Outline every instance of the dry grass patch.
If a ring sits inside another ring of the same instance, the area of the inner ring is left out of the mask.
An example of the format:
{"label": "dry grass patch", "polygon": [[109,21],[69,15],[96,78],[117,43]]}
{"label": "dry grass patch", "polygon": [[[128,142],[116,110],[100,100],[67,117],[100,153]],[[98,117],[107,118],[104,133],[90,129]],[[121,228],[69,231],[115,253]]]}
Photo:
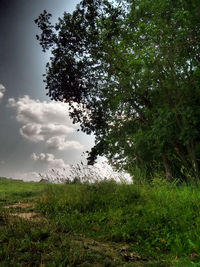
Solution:
{"label": "dry grass patch", "polygon": [[[18,211],[14,213],[9,213],[9,216],[16,217],[30,221],[35,222],[37,222],[45,219],[46,218],[42,217],[40,213],[37,213],[32,210],[30,210],[26,212],[18,212]],[[16,204],[12,204],[4,206],[4,208],[9,210],[16,209],[26,209],[33,208],[35,207],[35,203],[14,203]]]}
{"label": "dry grass patch", "polygon": [[10,216],[16,217],[31,221],[39,221],[43,219],[39,213],[32,212],[28,212],[26,213],[11,213]]}
{"label": "dry grass patch", "polygon": [[16,204],[7,205],[3,207],[7,209],[14,208],[19,208],[23,209],[33,207],[34,209],[35,204],[33,203],[14,203]]}

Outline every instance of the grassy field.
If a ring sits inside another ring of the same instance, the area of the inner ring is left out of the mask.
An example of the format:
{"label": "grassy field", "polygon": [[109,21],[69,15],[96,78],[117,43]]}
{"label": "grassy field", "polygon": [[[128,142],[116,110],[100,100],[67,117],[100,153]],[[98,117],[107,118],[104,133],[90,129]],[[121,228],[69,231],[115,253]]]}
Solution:
{"label": "grassy field", "polygon": [[0,179],[0,266],[46,266],[159,266],[200,266],[200,186],[178,186],[168,184],[156,178],[153,184],[133,185],[117,184],[113,181],[91,184],[57,185],[37,183],[27,183],[5,179]]}

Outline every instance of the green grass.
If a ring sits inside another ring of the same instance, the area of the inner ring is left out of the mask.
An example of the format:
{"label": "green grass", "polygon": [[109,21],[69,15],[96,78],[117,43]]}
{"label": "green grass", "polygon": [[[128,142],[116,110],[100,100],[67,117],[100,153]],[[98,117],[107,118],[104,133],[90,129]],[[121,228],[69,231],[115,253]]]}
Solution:
{"label": "green grass", "polygon": [[39,196],[44,190],[48,185],[47,184],[32,182],[15,181],[10,179],[2,178],[0,178],[0,204],[5,203],[9,203],[24,202],[33,200]]}
{"label": "green grass", "polygon": [[[156,178],[153,184],[133,185],[117,184],[113,181],[92,184],[76,185],[57,185],[17,182],[1,179],[0,184],[1,211],[0,222],[0,266],[42,266],[41,264],[48,266],[167,266],[200,266],[200,186],[178,186],[165,183]],[[41,213],[43,220],[32,222],[9,216],[12,211],[3,209],[3,203],[12,203],[20,201],[25,202],[33,201],[37,203],[33,211]],[[124,252],[120,250],[124,245],[128,245]]]}

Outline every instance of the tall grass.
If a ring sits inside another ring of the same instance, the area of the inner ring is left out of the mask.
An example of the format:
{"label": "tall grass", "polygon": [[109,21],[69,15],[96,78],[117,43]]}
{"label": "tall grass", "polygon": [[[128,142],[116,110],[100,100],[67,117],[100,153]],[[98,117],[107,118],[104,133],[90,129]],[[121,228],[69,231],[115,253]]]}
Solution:
{"label": "tall grass", "polygon": [[[59,185],[36,183],[26,183],[0,179],[0,261],[6,266],[27,266],[31,262],[30,266],[39,266],[44,263],[48,266],[77,266],[83,262],[91,262],[97,254],[96,262],[104,262],[105,254],[99,255],[96,251],[85,248],[84,238],[88,238],[116,246],[120,248],[126,244],[131,252],[137,253],[148,260],[140,266],[200,266],[200,185],[184,185],[170,184],[159,178],[155,178],[152,183],[128,184],[120,184],[113,180],[90,183],[80,183]],[[38,222],[27,222],[10,217],[10,211],[3,208],[6,203],[33,201],[37,203],[34,212],[39,212],[45,220]],[[116,266],[112,257],[108,256],[109,265],[101,266]],[[77,242],[77,236],[82,238],[83,242]],[[131,263],[126,266],[138,266]]]}
{"label": "tall grass", "polygon": [[175,258],[182,257],[191,258],[195,261],[200,261],[200,186],[178,186],[175,184],[169,184],[158,179],[154,179],[152,184],[135,185],[133,184],[118,184],[113,181],[108,181],[91,184],[79,185],[66,185],[54,187],[50,186],[40,199],[38,203],[38,209],[52,220],[60,224],[61,227],[67,231],[83,233],[89,236],[98,238],[100,240],[105,240],[122,243],[128,243],[134,249],[144,254],[157,257],[164,254],[171,255]]}
{"label": "tall grass", "polygon": [[57,184],[62,184],[93,183],[97,183],[101,181],[115,180],[122,183],[127,182],[131,182],[132,180],[130,175],[121,171],[117,171],[112,168],[106,161],[93,165],[93,166],[85,164],[84,165],[82,160],[80,164],[70,165],[69,166],[65,168],[53,169],[49,169],[44,173],[38,173],[38,176],[41,177],[41,180],[44,181]]}

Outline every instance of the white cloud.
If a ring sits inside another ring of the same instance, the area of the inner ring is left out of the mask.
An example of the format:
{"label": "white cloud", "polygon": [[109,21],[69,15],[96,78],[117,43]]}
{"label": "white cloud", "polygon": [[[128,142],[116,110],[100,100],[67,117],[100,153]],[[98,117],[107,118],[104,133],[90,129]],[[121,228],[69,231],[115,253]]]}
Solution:
{"label": "white cloud", "polygon": [[85,147],[78,142],[76,141],[67,141],[65,137],[63,136],[55,136],[48,139],[46,143],[48,148],[55,149],[62,151],[70,149],[81,150]]}
{"label": "white cloud", "polygon": [[44,140],[44,136],[43,136],[39,133],[41,133],[41,125],[39,124],[29,123],[25,125],[23,125],[20,129],[20,134],[27,139],[33,142],[34,142],[38,143],[36,142],[42,141]]}
{"label": "white cloud", "polygon": [[54,155],[49,153],[41,153],[37,155],[34,153],[32,153],[31,158],[35,161],[42,162],[40,163],[48,164],[48,167],[51,168],[65,168],[69,166],[69,165],[66,164],[63,159],[56,159]]}
{"label": "white cloud", "polygon": [[0,99],[2,99],[6,90],[4,86],[1,84],[0,85]]}
{"label": "white cloud", "polygon": [[16,108],[17,112],[17,120],[22,123],[36,123],[43,124],[44,122],[51,123],[63,124],[64,121],[68,123],[72,123],[68,117],[68,112],[67,114],[68,106],[66,103],[52,101],[52,102],[43,101],[32,99],[27,95],[25,95],[25,96],[16,100],[13,98],[8,99],[8,106],[15,108]]}
{"label": "white cloud", "polygon": [[45,141],[49,136],[59,135],[58,136],[58,137],[62,136],[61,137],[66,135],[67,134],[74,132],[74,129],[71,127],[65,125],[49,124],[44,125],[35,123],[27,123],[20,128],[20,134],[27,139],[33,142]]}
{"label": "white cloud", "polygon": [[40,177],[39,173],[35,172],[29,172],[25,173],[21,172],[15,172],[12,174],[8,176],[12,177],[12,179],[16,180],[31,181],[39,182],[41,179],[41,175]]}
{"label": "white cloud", "polygon": [[71,140],[66,140],[67,135],[74,132],[75,128],[70,119],[67,111],[68,105],[65,103],[52,101],[52,102],[43,101],[31,99],[29,96],[25,96],[16,100],[13,98],[8,99],[8,107],[14,108],[16,111],[16,118],[19,123],[23,124],[20,130],[20,134],[25,138],[32,142],[38,143],[39,142],[44,141],[49,148],[61,150],[74,149],[83,149],[83,145],[76,141]]}

